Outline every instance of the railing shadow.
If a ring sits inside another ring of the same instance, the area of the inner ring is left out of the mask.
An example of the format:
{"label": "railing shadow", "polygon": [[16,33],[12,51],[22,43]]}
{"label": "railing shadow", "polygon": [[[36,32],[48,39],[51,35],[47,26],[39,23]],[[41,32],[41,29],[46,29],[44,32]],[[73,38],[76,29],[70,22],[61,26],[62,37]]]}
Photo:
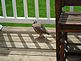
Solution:
{"label": "railing shadow", "polygon": [[[0,32],[0,55],[6,56],[10,54],[11,50],[8,49],[13,48],[15,49],[13,50],[18,49],[32,49],[34,52],[34,48],[35,49],[43,50],[43,52],[49,52],[47,53],[54,52],[55,52],[56,48],[55,49],[53,44],[56,44],[56,40],[55,42],[56,37],[56,33],[54,32],[50,32],[50,36],[48,35],[49,36],[45,36],[45,38],[39,39],[41,38],[36,38],[38,37],[35,32],[25,32],[21,31],[23,32]],[[75,45],[73,46],[69,46],[69,50],[75,50],[73,51],[77,50],[80,50],[80,48]],[[78,41],[81,42],[81,38],[77,36],[80,36],[81,34],[70,34],[68,35],[73,35],[75,38],[76,39],[80,40]],[[69,42],[74,43],[73,40],[71,40],[68,36],[68,41],[71,41]],[[27,38],[30,38],[31,40],[31,41],[28,39],[25,40],[23,37]],[[17,39],[13,40],[13,38],[17,38],[18,36],[18,41]],[[44,45],[45,46],[47,47],[44,47],[42,49],[43,43]],[[69,59],[68,57],[68,61],[72,61]],[[13,35],[10,34],[17,34],[12,36]],[[22,35],[22,34],[26,34],[23,36]],[[2,48],[6,48],[7,49],[2,49]],[[19,45],[17,48],[18,43]],[[4,35],[5,33],[6,35],[7,36]],[[35,36],[33,36],[34,33]],[[6,36],[7,39],[5,39]],[[31,45],[32,42],[33,45]],[[22,45],[23,46],[20,45],[21,43]],[[51,38],[53,39],[48,39]],[[53,51],[48,51],[51,50]],[[5,51],[6,50],[8,51]],[[36,53],[36,50],[35,51]],[[47,51],[44,51],[45,50]]]}
{"label": "railing shadow", "polygon": [[[53,40],[50,40],[48,38],[54,38],[55,36],[53,36],[53,33],[49,35],[51,35],[51,37],[45,37],[45,38],[39,39],[34,37],[38,37],[38,36],[33,36],[32,34],[36,34],[35,32],[0,32],[0,48],[6,48],[7,50],[9,50],[9,51],[4,51],[2,50],[0,51],[0,55],[2,55],[2,54],[6,56],[6,55],[9,55],[10,51],[9,49],[11,48],[15,48],[15,49],[40,49],[40,50],[56,50],[54,48],[53,45],[51,45],[51,43]],[[26,37],[31,39],[31,41],[28,40],[26,39],[26,40],[23,37],[27,38]],[[14,35],[12,38],[11,34],[16,34],[17,36]],[[26,35],[27,34],[28,36],[22,36],[22,34],[25,34]],[[13,40],[14,36],[15,38],[19,38],[18,40],[17,39]],[[44,42],[44,48],[42,48],[42,46]],[[6,34],[6,36],[2,34]],[[33,45],[31,45],[31,42]],[[21,44],[23,45],[21,46]],[[19,46],[17,47],[17,45]],[[34,48],[34,46],[36,47]],[[46,46],[46,49],[45,46]],[[47,51],[50,52],[50,51]],[[7,37],[5,38],[5,37]],[[6,38],[8,38],[6,39]],[[47,48],[47,47],[49,47]],[[8,39],[8,40],[7,40]],[[53,43],[52,43],[53,44]],[[18,44],[19,44],[19,45]],[[30,46],[30,47],[29,46]],[[2,51],[3,51],[3,52]],[[45,51],[44,51],[45,52]]]}

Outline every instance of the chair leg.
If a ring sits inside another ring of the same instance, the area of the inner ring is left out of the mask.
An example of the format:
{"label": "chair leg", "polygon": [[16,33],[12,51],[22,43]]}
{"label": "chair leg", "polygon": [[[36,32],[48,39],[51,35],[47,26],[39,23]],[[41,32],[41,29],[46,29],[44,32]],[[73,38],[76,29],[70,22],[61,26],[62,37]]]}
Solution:
{"label": "chair leg", "polygon": [[60,46],[60,61],[65,61],[65,49],[64,51],[65,45],[65,33],[63,31],[61,34],[60,43],[61,41]]}
{"label": "chair leg", "polygon": [[56,51],[57,61],[60,61],[60,42],[61,32],[57,32],[56,35]]}
{"label": "chair leg", "polygon": [[68,46],[67,48],[68,43],[67,38],[67,32],[65,32],[65,41],[66,41],[65,45],[66,43],[65,47],[66,49],[65,57],[66,59],[67,55],[66,53],[68,52]]}
{"label": "chair leg", "polygon": [[65,56],[64,55],[65,53],[64,48],[64,44],[62,43],[60,47],[60,61],[65,61]]}

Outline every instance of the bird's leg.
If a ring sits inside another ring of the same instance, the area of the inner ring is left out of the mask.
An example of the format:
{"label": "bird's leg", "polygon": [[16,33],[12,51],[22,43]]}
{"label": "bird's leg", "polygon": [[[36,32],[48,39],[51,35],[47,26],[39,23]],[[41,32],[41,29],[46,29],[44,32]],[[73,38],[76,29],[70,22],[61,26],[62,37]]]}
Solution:
{"label": "bird's leg", "polygon": [[39,34],[39,38],[43,37],[43,34]]}
{"label": "bird's leg", "polygon": [[40,37],[44,36],[42,35],[44,34],[40,34]]}
{"label": "bird's leg", "polygon": [[44,37],[43,34],[39,34],[39,38],[43,38]]}

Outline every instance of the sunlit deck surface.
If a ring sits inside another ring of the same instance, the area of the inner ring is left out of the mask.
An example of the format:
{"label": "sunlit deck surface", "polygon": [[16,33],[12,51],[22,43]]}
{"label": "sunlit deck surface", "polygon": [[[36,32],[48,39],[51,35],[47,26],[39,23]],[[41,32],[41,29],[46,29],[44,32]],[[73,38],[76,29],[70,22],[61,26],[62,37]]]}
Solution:
{"label": "sunlit deck surface", "polygon": [[[47,29],[50,34],[51,35],[48,35],[44,34],[45,38],[39,39],[38,37],[39,35],[35,33],[35,32],[32,27],[3,27],[2,31],[0,31],[0,61],[56,61],[56,42],[55,37],[56,39],[55,30],[56,29],[51,28],[47,28]],[[73,34],[69,34],[68,39],[69,41],[73,43],[77,43],[77,42],[81,43],[81,38],[80,34],[81,35],[80,33],[76,34],[72,33]],[[81,61],[81,56],[76,56],[78,57],[73,56],[69,56],[67,59],[67,61]],[[80,50],[81,46],[72,46],[71,49],[75,49]]]}

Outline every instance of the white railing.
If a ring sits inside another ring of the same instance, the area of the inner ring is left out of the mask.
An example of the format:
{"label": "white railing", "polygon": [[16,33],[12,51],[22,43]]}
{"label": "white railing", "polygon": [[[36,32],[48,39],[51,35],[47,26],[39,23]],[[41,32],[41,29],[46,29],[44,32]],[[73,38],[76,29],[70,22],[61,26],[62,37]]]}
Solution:
{"label": "white railing", "polygon": [[[7,17],[6,13],[5,0],[1,0],[2,6],[3,16],[0,16],[0,22],[8,22],[13,23],[11,22],[16,23],[32,23],[34,19],[35,20],[38,20],[38,22],[52,24],[53,23],[54,25],[55,21],[55,18],[50,18],[50,0],[46,0],[46,9],[47,17],[45,18],[40,18],[39,15],[39,8],[38,3],[39,5],[38,1],[40,0],[34,0],[35,2],[35,17],[28,17],[28,11],[27,6],[28,8],[27,4],[27,0],[23,0],[23,4],[24,8],[23,11],[24,9],[24,17],[18,17],[17,14],[16,1],[17,0],[12,0],[13,14],[14,14],[13,17]],[[73,7],[72,8],[71,6],[70,11],[73,11]]]}
{"label": "white railing", "polygon": [[74,11],[74,7],[72,6],[70,6],[70,12],[73,12]]}

